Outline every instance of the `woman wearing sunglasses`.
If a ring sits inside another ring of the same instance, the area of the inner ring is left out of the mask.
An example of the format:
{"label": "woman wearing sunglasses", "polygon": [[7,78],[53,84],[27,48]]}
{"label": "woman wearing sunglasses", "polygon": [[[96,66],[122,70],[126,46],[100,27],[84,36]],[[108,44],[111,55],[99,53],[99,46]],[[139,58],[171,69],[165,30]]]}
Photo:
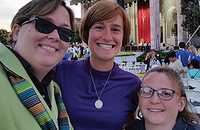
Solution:
{"label": "woman wearing sunglasses", "polygon": [[137,107],[137,96],[133,86],[140,84],[140,79],[136,76],[119,68],[117,64],[114,61],[116,54],[120,51],[121,47],[126,45],[128,41],[130,33],[130,24],[128,16],[122,7],[113,1],[100,1],[94,5],[84,14],[84,18],[81,20],[80,33],[82,40],[90,47],[90,56],[84,60],[74,61],[64,61],[57,66],[57,71],[55,79],[60,86],[62,91],[64,101],[73,127],[78,130],[121,130],[130,112],[131,118],[135,118],[133,115]]}
{"label": "woman wearing sunglasses", "polygon": [[11,32],[9,40],[12,45],[11,49],[7,48],[2,44],[0,44],[0,105],[1,103],[0,111],[0,130],[41,130],[39,129],[48,130],[55,130],[62,129],[66,130],[69,126],[66,111],[60,95],[59,87],[52,80],[52,76],[55,72],[51,69],[54,67],[61,61],[65,54],[69,45],[75,34],[74,31],[74,15],[71,9],[65,5],[64,0],[32,0],[21,8],[14,17],[11,24]]}
{"label": "woman wearing sunglasses", "polygon": [[188,103],[184,87],[181,79],[179,75],[172,69],[168,67],[155,67],[157,68],[150,69],[145,75],[139,88],[138,92],[139,104],[139,108],[143,117],[142,116],[141,120],[137,119],[130,123],[126,128],[128,130],[199,130],[200,128],[199,123],[199,119],[197,115],[188,109],[189,107],[192,108],[190,104]]}

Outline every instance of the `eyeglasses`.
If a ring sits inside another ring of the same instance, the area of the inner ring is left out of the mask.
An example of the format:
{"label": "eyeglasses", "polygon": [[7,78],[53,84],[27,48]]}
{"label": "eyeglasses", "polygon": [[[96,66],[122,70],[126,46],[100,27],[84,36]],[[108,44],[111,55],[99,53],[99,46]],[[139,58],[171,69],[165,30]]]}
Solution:
{"label": "eyeglasses", "polygon": [[66,42],[71,42],[74,38],[76,34],[75,32],[69,29],[63,27],[59,27],[54,24],[51,22],[45,19],[38,17],[31,17],[30,19],[22,23],[21,26],[34,20],[35,20],[35,26],[36,30],[40,32],[41,33],[48,34],[52,32],[56,29],[58,30],[58,32],[60,39]]}
{"label": "eyeglasses", "polygon": [[153,95],[155,91],[156,91],[159,98],[163,100],[171,100],[172,99],[174,94],[176,91],[174,90],[169,89],[165,88],[160,89],[156,90],[152,89],[151,87],[143,86],[142,86],[139,91],[140,96],[146,98],[151,98]]}

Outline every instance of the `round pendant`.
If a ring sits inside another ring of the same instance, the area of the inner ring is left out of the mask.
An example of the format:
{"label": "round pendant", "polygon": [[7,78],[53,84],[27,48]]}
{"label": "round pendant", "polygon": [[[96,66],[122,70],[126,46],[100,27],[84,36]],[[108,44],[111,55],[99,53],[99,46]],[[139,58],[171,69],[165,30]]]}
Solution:
{"label": "round pendant", "polygon": [[103,102],[102,101],[98,99],[95,103],[95,107],[99,109],[100,108],[103,106]]}

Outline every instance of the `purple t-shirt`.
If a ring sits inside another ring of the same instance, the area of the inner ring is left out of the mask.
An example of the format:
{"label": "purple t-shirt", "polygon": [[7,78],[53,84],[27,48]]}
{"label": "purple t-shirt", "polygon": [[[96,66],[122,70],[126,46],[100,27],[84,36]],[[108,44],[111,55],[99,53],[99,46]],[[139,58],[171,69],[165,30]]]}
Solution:
{"label": "purple t-shirt", "polygon": [[121,130],[127,118],[128,112],[134,112],[138,105],[138,100],[136,92],[135,87],[139,85],[140,79],[136,76],[119,68],[117,64],[115,63],[110,77],[105,88],[104,89],[100,98],[103,103],[103,107],[99,109],[94,106],[95,102],[97,99],[97,97],[92,81],[89,71],[89,67],[90,67],[94,80],[98,92],[98,96],[100,94],[110,72],[111,71],[102,72],[92,69],[89,65],[89,58],[85,58],[87,59],[76,61],[69,61],[65,60],[58,64],[56,68],[57,73],[54,79],[57,82],[61,89],[64,103],[66,107],[71,123],[75,130]]}

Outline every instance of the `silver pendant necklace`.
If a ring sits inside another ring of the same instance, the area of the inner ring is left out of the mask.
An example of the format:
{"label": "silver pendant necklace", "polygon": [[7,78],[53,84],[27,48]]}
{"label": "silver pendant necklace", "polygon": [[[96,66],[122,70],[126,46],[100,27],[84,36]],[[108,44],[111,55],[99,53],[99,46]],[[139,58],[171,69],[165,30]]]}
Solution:
{"label": "silver pendant necklace", "polygon": [[95,83],[94,82],[94,81],[90,68],[89,69],[90,74],[92,81],[97,97],[97,101],[96,99],[94,106],[95,104],[95,107],[99,109],[103,107],[103,103],[100,99],[101,96],[105,87],[106,87],[106,85],[111,75],[112,71],[113,70],[111,70],[107,79],[99,95],[98,94]]}

